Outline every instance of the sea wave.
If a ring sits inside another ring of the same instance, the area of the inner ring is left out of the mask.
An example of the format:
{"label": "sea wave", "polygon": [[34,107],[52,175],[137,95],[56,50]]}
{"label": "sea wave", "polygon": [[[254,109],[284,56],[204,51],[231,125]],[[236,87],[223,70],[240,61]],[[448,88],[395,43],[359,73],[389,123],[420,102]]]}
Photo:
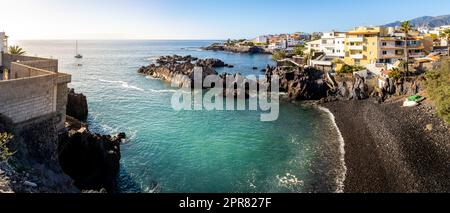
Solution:
{"label": "sea wave", "polygon": [[336,177],[336,182],[337,186],[336,193],[344,193],[346,176],[347,176],[347,167],[345,161],[345,153],[346,155],[345,148],[345,142],[341,132],[340,131],[336,123],[335,117],[334,115],[329,109],[322,107],[319,106],[318,108],[329,115],[333,125],[336,129],[339,142],[339,147],[340,159],[339,159],[341,166],[340,170],[341,170],[337,178]]}
{"label": "sea wave", "polygon": [[286,187],[294,191],[296,191],[301,187],[304,185],[304,181],[301,180],[294,175],[290,173],[288,173],[282,176],[277,175],[276,177],[278,181],[280,186]]}
{"label": "sea wave", "polygon": [[120,81],[111,81],[107,80],[99,79],[99,81],[107,83],[118,84],[119,84],[123,87],[128,89],[132,89],[140,91],[144,91],[144,89],[134,86],[128,84],[128,82]]}
{"label": "sea wave", "polygon": [[152,56],[144,59],[147,61],[157,62],[155,61],[160,57],[158,56]]}

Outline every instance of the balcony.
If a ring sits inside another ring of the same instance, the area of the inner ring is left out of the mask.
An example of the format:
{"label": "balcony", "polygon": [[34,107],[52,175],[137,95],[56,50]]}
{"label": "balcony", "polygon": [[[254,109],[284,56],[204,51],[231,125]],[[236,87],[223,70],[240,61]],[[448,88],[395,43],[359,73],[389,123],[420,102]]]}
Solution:
{"label": "balcony", "polygon": [[421,52],[422,53],[411,53],[410,52],[409,57],[414,58],[418,58],[425,57],[425,54]]}
{"label": "balcony", "polygon": [[364,58],[363,54],[352,54],[349,56],[353,59],[363,59]]}
{"label": "balcony", "polygon": [[364,40],[364,38],[362,37],[351,37],[347,38],[347,41],[350,42],[363,42]]}
{"label": "balcony", "polygon": [[349,45],[348,48],[350,50],[357,50],[361,51],[365,49],[364,48],[363,45]]}

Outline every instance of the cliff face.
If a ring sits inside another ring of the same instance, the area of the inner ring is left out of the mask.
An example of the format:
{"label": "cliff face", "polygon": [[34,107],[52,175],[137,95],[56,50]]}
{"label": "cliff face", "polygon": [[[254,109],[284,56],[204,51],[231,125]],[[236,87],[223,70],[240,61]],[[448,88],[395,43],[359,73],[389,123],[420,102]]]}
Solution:
{"label": "cliff face", "polygon": [[105,135],[101,135],[90,132],[85,125],[73,119],[68,119],[67,126],[70,130],[64,134],[60,135],[59,142],[59,161],[65,173],[74,179],[74,183],[80,190],[97,190],[106,189],[107,192],[113,192],[116,188],[116,179],[119,172],[121,155],[120,150],[120,146],[126,135],[122,133],[115,137]]}
{"label": "cliff face", "polygon": [[82,94],[77,94],[72,88],[68,95],[68,100],[67,107],[68,115],[75,115],[76,117],[66,116],[65,127],[67,131],[59,135],[58,154],[59,162],[64,172],[70,176],[74,180],[74,184],[81,190],[99,190],[106,189],[107,192],[114,192],[116,184],[116,178],[119,173],[121,153],[120,152],[120,146],[126,135],[122,133],[115,137],[107,135],[101,135],[90,132],[87,124],[79,120],[85,120],[88,114],[87,98]]}
{"label": "cliff face", "polygon": [[3,131],[11,132],[15,137],[11,142],[11,149],[17,152],[14,155],[7,163],[3,163],[3,168],[8,176],[10,189],[15,192],[22,193],[32,192],[51,193],[63,193],[80,192],[73,184],[72,179],[65,174],[61,168],[58,161],[58,133],[56,127],[57,120],[55,115],[49,115],[18,125],[12,125],[4,119],[0,123],[3,123]]}
{"label": "cliff face", "polygon": [[418,76],[420,77],[411,77],[396,79],[387,79],[385,86],[380,90],[379,95],[379,96],[383,101],[393,96],[411,95],[415,95],[421,91],[425,90],[425,85],[426,79],[422,76]]}
{"label": "cliff face", "polygon": [[84,121],[87,119],[88,115],[88,108],[87,99],[85,95],[81,94],[77,94],[74,89],[70,89],[68,95],[68,99],[67,106],[66,111],[67,109],[67,115],[75,118],[79,120]]}

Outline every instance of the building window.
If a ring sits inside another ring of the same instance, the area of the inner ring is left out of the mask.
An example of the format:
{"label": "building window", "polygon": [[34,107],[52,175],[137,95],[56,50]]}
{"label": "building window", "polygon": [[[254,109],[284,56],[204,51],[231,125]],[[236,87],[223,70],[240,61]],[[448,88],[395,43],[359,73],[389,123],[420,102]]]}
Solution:
{"label": "building window", "polygon": [[360,65],[361,64],[360,59],[355,59],[355,63],[356,65]]}
{"label": "building window", "polygon": [[387,55],[387,51],[383,51],[382,53],[383,55]]}
{"label": "building window", "polygon": [[382,46],[387,46],[387,43],[386,42],[382,42]]}

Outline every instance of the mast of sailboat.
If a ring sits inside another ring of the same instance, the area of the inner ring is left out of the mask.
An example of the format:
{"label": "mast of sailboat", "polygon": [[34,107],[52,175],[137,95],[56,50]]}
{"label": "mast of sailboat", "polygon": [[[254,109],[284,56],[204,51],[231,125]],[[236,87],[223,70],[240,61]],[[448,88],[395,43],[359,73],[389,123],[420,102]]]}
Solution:
{"label": "mast of sailboat", "polygon": [[76,56],[78,56],[78,41],[76,39]]}

